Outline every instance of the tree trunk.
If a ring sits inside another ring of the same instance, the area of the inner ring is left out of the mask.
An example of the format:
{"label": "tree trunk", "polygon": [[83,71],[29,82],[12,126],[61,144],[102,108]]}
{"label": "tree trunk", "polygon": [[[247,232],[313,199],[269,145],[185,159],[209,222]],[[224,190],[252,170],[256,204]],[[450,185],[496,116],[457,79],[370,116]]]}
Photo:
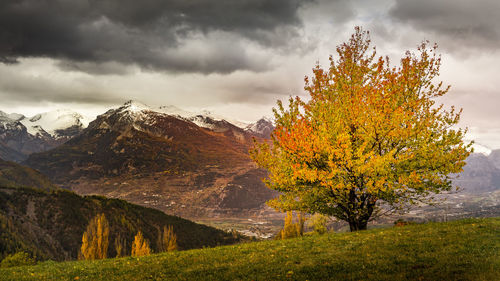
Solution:
{"label": "tree trunk", "polygon": [[362,219],[360,220],[351,220],[349,221],[350,231],[352,232],[362,230],[366,230],[367,228],[367,226],[368,220]]}

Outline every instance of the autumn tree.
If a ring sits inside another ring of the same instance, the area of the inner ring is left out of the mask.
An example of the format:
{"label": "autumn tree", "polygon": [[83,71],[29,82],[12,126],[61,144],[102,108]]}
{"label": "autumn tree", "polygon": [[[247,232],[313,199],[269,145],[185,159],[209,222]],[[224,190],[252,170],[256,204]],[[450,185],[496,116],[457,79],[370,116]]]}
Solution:
{"label": "autumn tree", "polygon": [[159,232],[158,247],[159,251],[163,252],[168,251],[176,251],[178,248],[177,241],[177,237],[173,230],[173,226],[169,225],[170,226],[164,226],[162,231]]}
{"label": "autumn tree", "polygon": [[268,204],[279,210],[299,210],[333,216],[349,223],[351,231],[366,229],[368,222],[381,206],[387,211],[403,210],[414,203],[432,201],[432,194],[450,190],[452,186],[452,175],[461,171],[470,152],[472,143],[465,144],[463,140],[466,130],[456,128],[461,112],[452,106],[449,110],[435,102],[449,91],[449,86],[444,87],[442,82],[435,83],[441,64],[441,58],[436,52],[437,45],[431,46],[426,41],[419,46],[416,53],[407,51],[401,60],[399,66],[391,66],[388,57],[377,57],[375,48],[371,48],[369,34],[358,27],[349,41],[338,46],[336,61],[331,55],[329,68],[324,69],[318,65],[313,70],[313,79],[305,78],[305,88],[310,98],[307,102],[299,97],[291,98],[287,107],[280,100],[274,111],[276,127],[272,134],[272,144],[256,143],[250,154],[260,167],[265,168],[271,173],[266,183],[270,188],[280,191],[282,195]]}
{"label": "autumn tree", "polygon": [[82,237],[82,241],[81,252],[83,256],[86,260],[102,259],[107,258],[107,255],[109,243],[109,224],[104,214],[100,214],[91,219]]}
{"label": "autumn tree", "polygon": [[143,256],[150,255],[151,253],[151,249],[148,240],[145,239],[141,231],[138,231],[138,232],[134,238],[134,240],[132,246],[131,255],[134,256]]}
{"label": "autumn tree", "polygon": [[279,239],[285,239],[297,237],[302,236],[303,234],[304,225],[305,219],[302,213],[298,213],[297,217],[297,221],[295,224],[293,221],[293,212],[291,211],[287,211],[285,216],[284,225],[283,229],[279,232],[276,238]]}
{"label": "autumn tree", "polygon": [[116,253],[116,257],[122,257],[126,256],[126,239],[124,238],[119,234],[118,234],[114,241],[114,244]]}

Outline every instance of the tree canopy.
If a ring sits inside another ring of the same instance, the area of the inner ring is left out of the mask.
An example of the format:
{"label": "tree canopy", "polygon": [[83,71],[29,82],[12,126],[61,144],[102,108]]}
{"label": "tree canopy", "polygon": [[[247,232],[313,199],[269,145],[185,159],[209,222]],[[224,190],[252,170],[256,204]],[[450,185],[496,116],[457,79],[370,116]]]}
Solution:
{"label": "tree canopy", "polygon": [[393,210],[400,210],[412,204],[429,201],[429,195],[452,189],[452,175],[460,172],[471,149],[472,143],[464,143],[465,129],[456,128],[462,111],[452,107],[448,109],[436,103],[436,99],[446,94],[450,87],[435,81],[441,67],[441,57],[436,53],[437,45],[430,46],[427,41],[419,45],[416,53],[407,51],[400,61],[400,66],[391,66],[388,57],[377,57],[375,48],[370,47],[369,33],[357,27],[349,40],[337,47],[337,59],[330,55],[330,68],[324,69],[318,65],[313,69],[313,78],[305,77],[305,89],[311,98],[306,101],[298,97],[290,98],[287,107],[280,100],[274,111],[276,127],[272,134],[272,144],[256,142],[250,154],[256,163],[271,173],[265,183],[271,188],[281,192],[280,197],[268,203],[281,211],[297,210],[328,215],[348,222],[352,231],[366,229],[367,224],[382,204]]}
{"label": "tree canopy", "polygon": [[103,259],[107,258],[107,255],[109,243],[109,235],[110,229],[109,224],[104,214],[99,214],[91,219],[89,223],[85,232],[83,233],[81,251],[83,256],[86,260]]}

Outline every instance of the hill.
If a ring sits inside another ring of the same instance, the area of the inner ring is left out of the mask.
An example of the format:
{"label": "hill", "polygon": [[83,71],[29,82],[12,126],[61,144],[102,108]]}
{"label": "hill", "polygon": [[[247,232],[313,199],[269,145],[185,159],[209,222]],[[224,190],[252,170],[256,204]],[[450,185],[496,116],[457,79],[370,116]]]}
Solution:
{"label": "hill", "polygon": [[60,263],[48,262],[33,266],[18,267],[0,270],[0,275],[5,280],[190,280],[499,280],[500,272],[500,217],[489,219],[470,219],[445,223],[432,223],[392,228],[377,229],[352,233],[313,235],[301,238],[277,241],[268,241],[198,250],[160,254],[139,258],[128,258],[112,259],[89,262],[68,262]]}
{"label": "hill", "polygon": [[11,162],[0,159],[0,186],[7,187],[33,187],[45,190],[54,190],[59,188],[52,184],[48,178],[37,171],[27,167]]}
{"label": "hill", "polygon": [[145,238],[149,240],[154,252],[158,249],[157,241],[160,229],[171,224],[177,236],[179,249],[189,249],[229,244],[237,242],[239,237],[214,228],[199,224],[177,217],[167,215],[160,211],[131,204],[122,200],[93,196],[82,197],[72,192],[64,190],[57,190],[48,192],[37,189],[18,187],[0,187],[0,257],[22,250],[35,255],[40,259],[65,260],[76,259],[80,248],[83,234],[90,220],[98,214],[104,213],[110,224],[110,245],[107,256],[117,256],[113,244],[118,235],[126,240],[126,252],[130,253],[131,245],[135,234],[140,230],[144,233]]}

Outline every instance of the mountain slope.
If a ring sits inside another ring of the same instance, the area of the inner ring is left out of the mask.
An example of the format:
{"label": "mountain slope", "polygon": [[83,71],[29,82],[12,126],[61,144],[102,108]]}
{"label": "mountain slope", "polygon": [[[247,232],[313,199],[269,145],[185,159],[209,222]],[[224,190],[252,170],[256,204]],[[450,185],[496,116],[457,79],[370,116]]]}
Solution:
{"label": "mountain slope", "polygon": [[472,153],[466,160],[466,164],[463,169],[463,170],[458,179],[453,182],[461,187],[464,192],[477,194],[496,190],[500,190],[500,170],[496,165],[500,164],[497,158],[497,152],[489,154],[489,156],[479,153]]}
{"label": "mountain slope", "polygon": [[27,156],[20,152],[8,146],[4,143],[0,141],[0,158],[7,159],[11,161],[20,162],[27,158]]}
{"label": "mountain slope", "polygon": [[169,216],[157,210],[134,205],[118,199],[108,199],[96,196],[82,197],[68,191],[61,190],[49,192],[26,188],[8,188],[0,187],[0,256],[4,257],[8,254],[20,251],[24,251],[34,254],[40,259],[67,260],[77,258],[81,243],[82,236],[89,221],[98,214],[104,213],[110,225],[110,236],[108,256],[116,256],[114,242],[119,235],[127,241],[125,248],[129,255],[134,235],[140,230],[150,242],[151,247],[154,251],[158,250],[157,242],[160,229],[171,224],[178,238],[179,249],[186,249],[206,247],[235,243],[239,238],[219,230],[192,222],[178,217]]}
{"label": "mountain slope", "polygon": [[55,190],[59,188],[53,185],[47,177],[43,175],[39,172],[30,168],[11,162],[5,161],[0,158],[0,186],[5,187],[32,187],[44,190]]}
{"label": "mountain slope", "polygon": [[270,138],[271,134],[274,129],[274,125],[271,119],[267,118],[268,117],[263,117],[256,122],[247,126],[246,129],[247,131],[251,132],[255,135],[266,139]]}
{"label": "mountain slope", "polygon": [[500,170],[500,149],[496,149],[498,150],[493,150],[489,156],[488,157],[489,159],[496,168]]}
{"label": "mountain slope", "polygon": [[[259,212],[265,202],[276,194],[264,186],[260,179],[266,176],[265,171],[258,169],[248,155],[248,150],[252,142],[253,134],[224,120],[215,120],[207,117],[198,116],[192,121],[185,118],[156,111],[137,102],[128,102],[122,106],[111,110],[97,117],[81,134],[55,149],[42,153],[32,154],[25,163],[29,166],[38,169],[48,176],[57,184],[82,194],[98,194],[127,200],[139,204],[157,208],[171,214],[192,218],[225,215],[229,216],[244,211]],[[194,121],[201,121],[205,124],[211,123],[210,129],[198,126]]]}

